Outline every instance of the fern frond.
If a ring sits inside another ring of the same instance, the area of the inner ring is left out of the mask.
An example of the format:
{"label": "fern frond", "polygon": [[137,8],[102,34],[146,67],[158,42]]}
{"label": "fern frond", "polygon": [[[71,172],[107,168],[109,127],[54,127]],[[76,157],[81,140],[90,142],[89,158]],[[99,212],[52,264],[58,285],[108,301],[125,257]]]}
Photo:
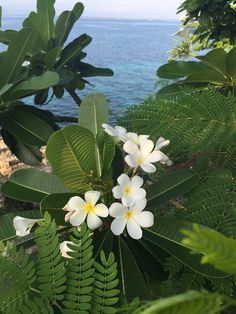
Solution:
{"label": "fern frond", "polygon": [[119,120],[119,124],[123,125],[131,131],[146,134],[150,134],[153,139],[163,136],[171,140],[171,144],[167,149],[167,153],[172,159],[185,152],[190,156],[199,152],[208,152],[214,150],[218,147],[234,142],[236,134],[236,99],[232,96],[227,97],[222,95],[215,88],[209,88],[206,90],[200,91],[189,88],[183,88],[183,90],[174,96],[168,95],[152,97],[146,100],[144,104],[131,108],[125,116]]}
{"label": "fern frond", "polygon": [[27,303],[26,303],[19,307],[21,308],[15,313],[18,314],[54,314],[54,311],[50,304],[49,300],[45,299],[37,298],[39,297],[35,297],[31,300],[28,300]]}
{"label": "fern frond", "polygon": [[63,298],[63,293],[66,287],[65,284],[66,279],[65,274],[66,271],[63,259],[62,258],[60,250],[56,224],[55,222],[48,213],[45,213],[44,220],[40,222],[38,227],[35,232],[36,238],[36,242],[38,249],[38,262],[37,273],[39,284],[39,288],[43,296],[53,301],[62,300]]}
{"label": "fern frond", "polygon": [[0,262],[1,275],[0,278],[0,309],[1,313],[12,313],[14,309],[18,308],[22,303],[27,301],[30,293],[32,284],[35,282],[35,272],[34,263],[31,261],[29,261],[29,256],[25,254],[23,248],[18,251],[16,250],[16,246],[8,243],[5,248],[1,243]]}
{"label": "fern frond", "polygon": [[116,288],[119,282],[117,278],[118,271],[117,270],[117,264],[115,261],[115,257],[113,253],[110,253],[107,260],[105,254],[102,250],[100,256],[101,264],[94,262],[95,270],[94,278],[95,276],[92,302],[93,300],[92,311],[90,311],[94,314],[112,313],[116,313],[114,306],[119,300],[118,294],[119,296],[120,291]]}
{"label": "fern frond", "polygon": [[73,227],[73,234],[70,238],[74,245],[68,243],[68,247],[74,251],[67,254],[71,256],[68,260],[66,268],[67,270],[66,274],[67,276],[65,296],[65,300],[62,302],[64,306],[63,314],[74,314],[78,313],[85,314],[89,314],[89,310],[91,309],[91,301],[92,299],[91,294],[93,289],[94,275],[95,270],[94,265],[93,250],[91,233],[87,228],[86,224],[84,222],[79,229]]}
{"label": "fern frond", "polygon": [[204,292],[190,291],[189,292],[168,298],[155,301],[141,307],[133,313],[136,314],[176,314],[201,314],[205,313],[210,314],[215,314],[220,312],[223,307],[224,298],[217,294],[213,294],[203,291]]}
{"label": "fern frond", "polygon": [[222,279],[220,278],[209,278],[211,282],[212,286],[212,290],[215,291],[216,291],[221,294],[227,295],[232,297],[234,292],[234,284],[232,276],[227,278]]}
{"label": "fern frond", "polygon": [[185,230],[181,232],[187,237],[182,240],[183,244],[198,253],[204,254],[201,260],[202,264],[208,263],[212,264],[218,269],[227,273],[236,275],[236,240],[226,237],[220,233],[214,230],[206,228],[202,228],[198,225],[194,224],[193,231]]}

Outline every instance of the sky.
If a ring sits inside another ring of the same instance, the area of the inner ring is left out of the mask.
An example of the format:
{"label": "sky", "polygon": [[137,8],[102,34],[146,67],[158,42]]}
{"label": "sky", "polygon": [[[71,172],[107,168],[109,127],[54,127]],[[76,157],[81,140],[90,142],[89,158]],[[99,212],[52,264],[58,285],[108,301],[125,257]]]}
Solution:
{"label": "sky", "polygon": [[[177,19],[176,12],[178,7],[184,0],[81,0],[85,6],[84,17],[104,17],[127,18],[134,18],[157,19]],[[0,0],[0,4],[3,8],[3,15],[15,15],[20,13],[22,15],[30,11],[31,10],[35,10],[36,0]],[[69,10],[79,0],[56,0],[56,4],[57,12],[64,10]]]}

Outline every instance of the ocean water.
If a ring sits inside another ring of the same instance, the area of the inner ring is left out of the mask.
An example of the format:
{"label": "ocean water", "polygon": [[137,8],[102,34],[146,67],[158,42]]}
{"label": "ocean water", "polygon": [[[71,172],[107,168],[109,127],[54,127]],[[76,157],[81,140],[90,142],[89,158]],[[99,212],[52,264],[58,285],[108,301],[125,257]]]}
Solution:
{"label": "ocean water", "polygon": [[[157,79],[156,75],[156,71],[159,66],[167,61],[168,57],[167,51],[171,49],[174,45],[174,41],[172,35],[178,30],[178,22],[172,22],[153,21],[135,20],[117,20],[88,18],[90,19],[81,19],[76,25],[71,35],[71,40],[84,32],[93,37],[93,41],[85,51],[89,54],[84,61],[99,67],[110,67],[116,74],[112,77],[100,77],[88,79],[94,87],[89,86],[79,94],[83,97],[92,92],[102,92],[108,97],[111,120],[113,123],[117,117],[123,114],[128,107],[141,102],[149,95],[155,92]],[[50,104],[43,107],[45,109],[50,109],[57,115],[77,116],[78,111],[78,107],[69,96],[65,94],[64,98],[59,100],[55,99]],[[3,29],[7,29],[11,28],[16,29],[20,28],[23,17],[3,17]],[[26,103],[32,103],[32,99],[26,99]]]}

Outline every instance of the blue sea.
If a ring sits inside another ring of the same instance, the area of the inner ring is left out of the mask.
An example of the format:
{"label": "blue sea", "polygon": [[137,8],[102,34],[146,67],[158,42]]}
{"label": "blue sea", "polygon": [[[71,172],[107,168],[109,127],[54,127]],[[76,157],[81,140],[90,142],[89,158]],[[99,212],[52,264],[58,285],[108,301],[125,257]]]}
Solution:
{"label": "blue sea", "polygon": [[[109,103],[111,118],[113,122],[118,116],[122,115],[129,106],[142,102],[147,96],[155,92],[157,79],[156,74],[157,68],[168,60],[168,56],[167,51],[171,49],[175,43],[172,35],[178,30],[178,22],[135,20],[120,20],[89,18],[84,18],[77,23],[71,35],[71,40],[84,32],[93,37],[93,40],[86,50],[88,55],[85,61],[99,67],[110,67],[115,73],[114,77],[100,77],[88,79],[94,87],[89,86],[79,94],[83,97],[92,92],[102,92],[107,96]],[[57,115],[77,116],[78,108],[67,94],[64,98],[59,100],[55,99],[48,105],[43,107],[52,111]],[[23,17],[8,17],[3,18],[3,29],[19,29],[22,23]],[[26,102],[31,103],[33,99],[27,99]]]}

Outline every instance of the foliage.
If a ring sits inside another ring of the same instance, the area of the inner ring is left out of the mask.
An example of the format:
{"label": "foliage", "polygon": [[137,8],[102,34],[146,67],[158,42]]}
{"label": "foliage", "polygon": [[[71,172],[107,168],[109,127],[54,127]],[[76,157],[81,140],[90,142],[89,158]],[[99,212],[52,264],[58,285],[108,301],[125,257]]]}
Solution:
{"label": "foliage", "polygon": [[198,25],[195,31],[196,39],[201,43],[206,43],[208,48],[211,47],[218,42],[227,39],[231,45],[235,45],[235,6],[234,1],[222,0],[217,1],[199,0],[185,0],[180,6],[177,13],[185,12],[186,16],[185,22],[186,26],[194,21],[198,21]]}
{"label": "foliage", "polygon": [[[0,31],[0,42],[8,46],[6,51],[1,52],[0,57],[0,121],[2,138],[15,156],[26,164],[33,166],[41,162],[42,158],[39,148],[47,143],[51,135],[60,128],[55,123],[53,114],[48,111],[38,109],[33,106],[26,105],[20,99],[33,95],[35,103],[40,105],[48,103],[53,97],[62,98],[66,89],[79,106],[81,101],[76,91],[84,89],[85,85],[90,83],[85,78],[92,76],[110,76],[114,74],[110,69],[97,68],[82,61],[88,55],[82,50],[89,45],[92,38],[85,33],[68,44],[68,39],[75,24],[83,12],[84,8],[82,3],[75,4],[73,10],[62,12],[55,22],[55,16],[54,1],[37,0],[37,12],[31,12],[24,22],[20,31],[10,30]],[[53,92],[49,96],[51,88]]]}
{"label": "foliage", "polygon": [[205,55],[195,57],[200,61],[171,61],[168,63],[163,65],[157,70],[157,74],[160,78],[165,79],[172,80],[174,79],[178,81],[173,84],[171,84],[161,90],[161,92],[170,92],[173,90],[178,89],[179,85],[189,85],[193,86],[197,88],[203,88],[210,84],[215,86],[225,93],[230,91],[234,94],[235,90],[236,78],[236,69],[235,64],[236,52],[236,48],[233,48],[227,52],[222,48],[218,48],[209,52]]}
{"label": "foliage", "polygon": [[[79,309],[85,313],[95,313],[91,310],[88,302],[92,299],[97,306],[98,311],[96,313],[115,313],[115,305],[119,299],[117,296],[120,292],[116,288],[118,281],[116,278],[117,272],[117,266],[114,262],[114,255],[110,253],[107,259],[103,251],[101,254],[101,264],[94,262],[92,240],[92,235],[85,225],[82,225],[80,230],[73,228],[71,238],[75,241],[73,245],[69,245],[76,251],[70,253],[71,258],[66,259],[62,257],[59,247],[59,241],[55,223],[48,214],[45,214],[44,220],[39,223],[40,225],[35,231],[37,250],[36,256],[27,254],[22,247],[18,250],[15,245],[8,242],[5,247],[1,242],[0,268],[1,272],[0,282],[1,290],[0,303],[1,313],[58,313],[58,309],[62,313],[77,313]],[[100,312],[100,305],[104,310],[104,312]]]}

